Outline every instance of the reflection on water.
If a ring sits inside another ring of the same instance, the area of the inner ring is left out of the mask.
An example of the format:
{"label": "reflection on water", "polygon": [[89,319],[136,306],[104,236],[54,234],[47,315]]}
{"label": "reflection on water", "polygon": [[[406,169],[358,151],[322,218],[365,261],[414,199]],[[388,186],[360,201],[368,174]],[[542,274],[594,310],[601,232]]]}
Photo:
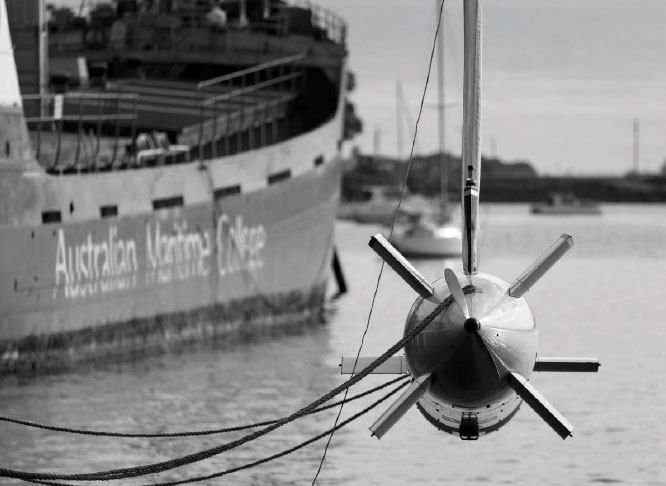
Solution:
{"label": "reflection on water", "polygon": [[[563,441],[528,408],[524,406],[508,426],[475,442],[465,442],[435,430],[414,409],[379,442],[366,429],[383,410],[383,406],[335,434],[318,484],[554,484],[663,484],[666,426],[660,415],[666,396],[666,371],[662,355],[666,332],[663,289],[666,284],[666,209],[662,206],[606,206],[602,217],[538,217],[529,215],[525,206],[483,206],[480,269],[510,281],[565,231],[573,235],[576,246],[526,296],[538,323],[541,355],[599,356],[603,366],[598,374],[534,374],[532,382],[575,426],[574,437]],[[118,365],[109,365],[70,374],[31,378],[5,377],[1,379],[0,414],[59,425],[134,432],[199,429],[238,425],[285,416],[326,393],[344,380],[338,369],[339,356],[356,354],[368,315],[380,262],[366,246],[369,238],[379,227],[339,223],[337,234],[338,247],[351,293],[337,302],[337,311],[331,322],[303,333],[229,347],[210,345]],[[34,471],[87,472],[157,462],[217,445],[240,437],[242,433],[191,439],[112,439],[64,435],[0,423],[1,466]],[[295,422],[235,451],[160,476],[110,484],[140,484],[208,474],[267,456],[294,445],[334,425],[336,409]],[[416,294],[388,269],[384,271],[362,354],[380,354],[401,337],[405,317]],[[322,441],[286,457],[226,479],[234,485],[311,484],[325,445]],[[420,261],[415,264],[429,280],[442,277],[444,265],[441,261]],[[352,390],[352,395],[389,379],[373,375]],[[342,420],[370,404],[372,398],[345,406]],[[445,263],[459,272],[459,260]]]}

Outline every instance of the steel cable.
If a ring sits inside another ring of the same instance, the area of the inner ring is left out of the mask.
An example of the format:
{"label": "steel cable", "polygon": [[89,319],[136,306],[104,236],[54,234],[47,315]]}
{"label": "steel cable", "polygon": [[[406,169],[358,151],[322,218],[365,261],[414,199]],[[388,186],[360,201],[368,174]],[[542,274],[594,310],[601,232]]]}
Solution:
{"label": "steel cable", "polygon": [[[192,437],[212,435],[238,431],[270,425],[278,421],[279,419],[260,422],[239,426],[217,429],[213,429],[197,431],[192,431],[156,433],[128,433],[79,429],[64,427],[52,426],[29,421],[0,416],[0,421],[46,430],[73,434],[104,437],[125,438],[161,438]],[[312,414],[324,411],[335,407],[343,403],[347,403],[361,398],[407,378],[407,376],[403,375],[345,400],[341,400],[316,409],[311,412]]]}
{"label": "steel cable", "polygon": [[25,480],[38,480],[45,481],[54,480],[77,481],[106,481],[147,475],[174,469],[189,464],[201,461],[235,448],[265,435],[283,426],[308,414],[343,391],[359,382],[400,350],[408,342],[423,331],[434,319],[452,303],[453,299],[449,296],[440,303],[426,318],[359,373],[353,376],[323,396],[290,415],[281,419],[270,425],[231,442],[184,456],[162,462],[128,468],[124,468],[91,473],[65,474],[35,473],[5,468],[0,468],[0,476]]}
{"label": "steel cable", "polygon": [[[339,430],[353,421],[359,418],[385,401],[407,385],[407,382],[401,384],[379,399],[367,407],[331,428],[295,446],[272,455],[243,465],[208,475],[196,477],[175,481],[145,484],[140,486],[175,486],[217,478],[223,476],[261,465],[292,453],[327,436],[334,430]],[[24,481],[36,484],[40,484],[50,486],[79,486],[65,483],[23,479]],[[390,383],[395,383],[395,379]]]}
{"label": "steel cable", "polygon": [[[431,50],[425,83],[423,91],[413,137],[410,153],[401,188],[399,200],[392,219],[388,239],[391,240],[397,219],[404,196],[407,185],[408,177],[413,161],[414,148],[417,140],[418,128],[422,113],[436,47],[437,38],[440,33],[441,21],[445,0],[441,0],[439,15]],[[365,330],[362,336],[352,374],[356,371],[356,364],[359,358],[364,344],[364,340],[369,328],[375,302],[384,268],[385,262],[382,260],[369,312]],[[334,427],[322,455],[319,466],[311,484],[314,486],[323,466],[329,446],[331,442],[336,429]],[[342,412],[342,405],[334,423],[336,424]],[[347,391],[345,391],[345,399]]]}

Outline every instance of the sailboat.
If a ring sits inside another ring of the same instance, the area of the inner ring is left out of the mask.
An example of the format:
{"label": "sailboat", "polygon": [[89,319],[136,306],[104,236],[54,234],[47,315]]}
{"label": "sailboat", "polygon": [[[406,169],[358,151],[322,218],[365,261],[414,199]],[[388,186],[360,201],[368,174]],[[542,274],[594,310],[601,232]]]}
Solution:
{"label": "sailboat", "polygon": [[[445,119],[444,112],[445,108],[444,95],[444,37],[441,30],[438,34],[438,44],[437,48],[438,58],[438,114],[440,185],[440,206],[436,220],[426,213],[415,215],[412,221],[405,225],[397,227],[391,238],[392,244],[406,256],[414,258],[442,258],[459,256],[461,252],[461,245],[462,235],[459,226],[452,222],[450,205],[448,199],[448,165],[445,161]],[[436,14],[440,14],[440,0],[436,0]]]}

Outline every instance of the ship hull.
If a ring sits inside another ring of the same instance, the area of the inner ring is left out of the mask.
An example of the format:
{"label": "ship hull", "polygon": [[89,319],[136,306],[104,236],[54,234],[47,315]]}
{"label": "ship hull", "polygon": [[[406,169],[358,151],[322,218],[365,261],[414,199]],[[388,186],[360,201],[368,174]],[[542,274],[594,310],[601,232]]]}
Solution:
{"label": "ship hull", "polygon": [[[23,97],[31,105],[24,111],[4,0],[0,0],[0,64],[6,72],[0,99],[0,133],[5,141],[0,171],[0,370],[52,369],[110,356],[152,352],[176,343],[235,337],[320,322],[333,251],[335,219],[340,195],[341,167],[340,154],[344,136],[346,72],[343,24],[331,15],[316,35],[279,36],[279,44],[299,52],[274,51],[271,62],[248,65],[230,63],[227,50],[208,45],[209,69],[192,60],[190,76],[203,82],[172,82],[168,76],[180,76],[170,61],[144,59],[156,72],[152,78],[134,71],[130,92],[70,93],[66,82],[53,93]],[[31,27],[39,15],[25,2],[13,2],[13,28]],[[45,56],[43,43],[19,36],[35,55],[24,57],[23,67],[34,67],[34,59]],[[178,51],[189,52],[196,42],[188,29]],[[124,113],[124,102],[132,98],[132,113]],[[174,48],[155,44],[150,52]],[[256,37],[249,28],[238,36]],[[44,157],[54,145],[53,161]],[[95,102],[95,114],[85,111]],[[47,72],[40,63],[40,77]]]}
{"label": "ship hull", "polygon": [[332,256],[334,222],[339,199],[340,167],[336,156],[311,171],[245,194],[232,194],[196,204],[121,217],[34,226],[5,226],[0,228],[3,261],[0,329],[3,368],[8,369],[64,366],[93,358],[161,349],[173,343],[200,340],[214,336],[230,336],[297,325],[319,320]]}

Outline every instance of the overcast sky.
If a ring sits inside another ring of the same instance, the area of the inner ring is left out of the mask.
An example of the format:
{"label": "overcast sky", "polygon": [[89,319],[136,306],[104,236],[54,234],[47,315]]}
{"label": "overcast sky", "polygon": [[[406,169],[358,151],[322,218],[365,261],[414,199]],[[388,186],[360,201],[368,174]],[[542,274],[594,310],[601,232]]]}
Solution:
{"label": "overcast sky", "polygon": [[[484,0],[483,5],[484,16],[483,101],[483,150],[509,160],[528,160],[542,173],[601,173],[620,174],[632,169],[633,119],[640,120],[640,170],[657,171],[666,157],[666,0]],[[424,83],[436,19],[434,0],[318,0],[323,4],[345,17],[349,25],[350,68],[356,73],[358,87],[353,97],[365,126],[365,133],[357,141],[363,151],[372,152],[375,130],[380,132],[380,153],[397,154],[396,132],[395,83],[401,82],[415,119]],[[446,100],[460,101],[462,80],[462,0],[445,0]],[[419,145],[425,153],[438,147],[437,111],[431,107],[425,110],[419,130]],[[459,153],[462,109],[454,107],[447,110],[446,144],[450,150]],[[426,101],[436,102],[436,78],[434,70]]]}
{"label": "overcast sky", "polygon": [[[640,120],[640,170],[656,172],[666,158],[666,0],[483,0],[484,21],[483,98],[483,152],[509,160],[528,160],[541,173],[597,173],[622,174],[633,167],[633,120]],[[365,127],[364,134],[355,141],[366,152],[372,152],[375,131],[380,132],[380,153],[397,155],[396,83],[401,81],[414,121],[424,84],[436,21],[436,0],[312,0],[344,16],[349,26],[349,63],[357,78],[357,90],[352,95]],[[461,100],[462,70],[462,0],[445,0],[446,100],[454,102]],[[435,151],[438,146],[437,110],[431,106],[425,109],[419,129],[419,145],[422,152]],[[460,153],[462,109],[453,106],[446,111],[446,147],[453,152]],[[426,102],[431,104],[437,101],[436,77],[434,69]],[[78,6],[80,0],[52,0]],[[404,127],[405,148],[409,131]]]}

